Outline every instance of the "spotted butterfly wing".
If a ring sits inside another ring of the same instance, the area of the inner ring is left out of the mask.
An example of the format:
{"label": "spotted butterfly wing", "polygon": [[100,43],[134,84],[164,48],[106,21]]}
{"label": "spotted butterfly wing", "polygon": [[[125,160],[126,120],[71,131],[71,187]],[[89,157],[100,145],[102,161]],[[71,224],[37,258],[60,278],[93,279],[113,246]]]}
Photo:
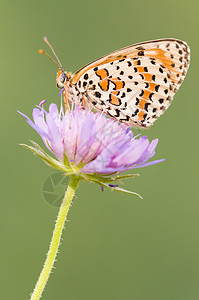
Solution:
{"label": "spotted butterfly wing", "polygon": [[174,95],[179,88],[186,75],[189,66],[190,52],[188,45],[182,41],[174,39],[163,39],[161,40],[151,41],[133,45],[114,52],[91,63],[79,70],[71,79],[70,85],[75,87],[78,94],[84,94],[86,101],[97,109],[118,120],[135,127],[150,127],[161,114],[169,107]]}

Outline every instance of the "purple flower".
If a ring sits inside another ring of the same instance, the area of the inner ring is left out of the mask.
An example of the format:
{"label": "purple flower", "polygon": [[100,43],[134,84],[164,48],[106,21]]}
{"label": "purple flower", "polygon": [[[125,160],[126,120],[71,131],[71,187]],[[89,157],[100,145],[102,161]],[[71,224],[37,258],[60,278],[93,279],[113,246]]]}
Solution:
{"label": "purple flower", "polygon": [[59,112],[56,104],[50,104],[48,113],[43,107],[43,104],[33,109],[33,121],[28,117],[20,112],[21,115],[25,117],[28,123],[41,137],[48,150],[54,154],[57,159],[55,159],[46,154],[42,148],[33,142],[34,147],[23,145],[27,148],[31,150],[48,164],[60,170],[63,170],[66,174],[80,176],[85,180],[91,180],[105,187],[126,192],[125,190],[121,189],[114,184],[108,184],[112,181],[116,181],[123,178],[132,177],[136,175],[124,175],[120,176],[117,174],[131,169],[143,167],[155,164],[164,160],[164,159],[148,162],[148,160],[154,156],[156,147],[159,139],[152,140],[151,144],[146,136],[141,137],[137,136],[134,137],[132,132],[126,124],[122,124],[112,119],[108,119],[103,113],[94,113],[89,110],[83,109],[79,106],[75,108],[74,104],[69,115],[68,111],[64,114],[62,106]]}
{"label": "purple flower", "polygon": [[152,140],[151,144],[146,136],[140,137],[133,137],[133,133],[126,124],[121,124],[116,121],[107,118],[104,114],[96,113],[77,107],[71,110],[70,117],[68,110],[65,115],[62,110],[59,112],[56,104],[50,104],[49,108],[49,112],[45,111],[42,107],[33,108],[33,122],[26,116],[21,113],[26,119],[29,124],[38,132],[46,146],[58,159],[64,162],[65,155],[71,163],[77,167],[81,173],[90,174],[94,173],[103,174],[107,174],[120,173],[135,168],[144,167],[158,163],[164,160],[147,161],[155,155],[155,149],[159,139]]}

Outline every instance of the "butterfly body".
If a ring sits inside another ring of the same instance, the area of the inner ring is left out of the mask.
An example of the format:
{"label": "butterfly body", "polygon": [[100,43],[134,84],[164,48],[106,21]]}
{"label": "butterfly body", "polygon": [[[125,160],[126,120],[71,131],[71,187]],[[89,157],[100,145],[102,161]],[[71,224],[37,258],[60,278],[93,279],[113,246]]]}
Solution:
{"label": "butterfly body", "polygon": [[161,114],[169,107],[174,95],[179,88],[188,70],[190,55],[190,51],[188,45],[184,42],[174,39],[162,39],[164,40],[150,41],[130,46],[114,52],[99,59],[89,64],[81,69],[73,75],[69,75],[59,69],[57,77],[57,86],[60,88],[64,87],[65,91],[65,100],[79,104],[85,105],[86,102],[89,106],[105,113],[111,117],[135,127],[140,127],[145,128],[150,127]]}

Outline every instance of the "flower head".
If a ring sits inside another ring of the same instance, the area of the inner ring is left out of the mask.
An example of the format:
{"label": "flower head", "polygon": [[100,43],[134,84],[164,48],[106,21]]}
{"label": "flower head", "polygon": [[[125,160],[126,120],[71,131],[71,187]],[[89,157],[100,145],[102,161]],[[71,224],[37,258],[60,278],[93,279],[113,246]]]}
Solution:
{"label": "flower head", "polygon": [[[89,110],[82,109],[80,106],[72,108],[70,114],[67,110],[64,115],[62,107],[59,113],[57,105],[52,103],[49,107],[49,113],[41,106],[33,109],[33,121],[25,115],[21,113],[26,119],[29,125],[38,132],[47,148],[56,156],[56,160],[47,155],[38,145],[34,143],[35,148],[26,146],[54,167],[61,169],[70,174],[75,174],[84,178],[102,183],[114,181],[116,177],[112,180],[107,177],[117,175],[117,180],[122,177],[117,174],[125,171],[158,163],[164,160],[147,161],[155,155],[155,149],[159,139],[152,140],[151,144],[146,136],[140,137],[134,137],[132,132],[126,124],[122,124],[112,119],[108,119],[103,113],[94,113]],[[116,185],[110,185],[111,188],[118,189]],[[123,178],[131,175],[124,175]]]}

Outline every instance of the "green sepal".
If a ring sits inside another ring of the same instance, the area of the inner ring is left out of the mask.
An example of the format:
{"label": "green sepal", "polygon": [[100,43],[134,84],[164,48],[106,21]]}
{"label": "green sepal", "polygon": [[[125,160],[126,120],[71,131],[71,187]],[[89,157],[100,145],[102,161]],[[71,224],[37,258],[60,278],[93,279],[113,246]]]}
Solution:
{"label": "green sepal", "polygon": [[25,144],[19,144],[25,148],[31,150],[34,154],[40,158],[48,165],[52,167],[62,171],[65,172],[70,172],[70,174],[72,170],[67,168],[66,166],[59,161],[55,159],[50,156],[36,143],[32,141],[31,142],[35,147],[30,146]]}
{"label": "green sepal", "polygon": [[127,190],[123,189],[119,187],[112,187],[107,184],[106,183],[95,180],[91,180],[94,182],[101,186],[102,186],[113,191],[123,192],[124,193],[136,196],[140,198],[141,199],[143,199],[142,196],[137,193]]}
{"label": "green sepal", "polygon": [[74,175],[85,181],[91,181],[112,191],[116,191],[136,196],[142,199],[143,199],[140,194],[118,187],[113,187],[108,184],[108,183],[117,182],[123,179],[129,178],[133,178],[141,175],[137,174],[130,174],[118,175],[118,173],[106,174],[100,175],[96,173],[92,174],[87,174],[83,173],[82,174],[80,169],[68,160],[68,159],[64,154],[64,162],[62,162],[57,159],[52,158],[52,157],[45,152],[38,144],[33,141],[29,141],[33,144],[34,147],[24,144],[19,144],[29,150],[30,150],[37,156],[43,160],[46,164],[52,167],[61,171],[63,171],[65,176],[72,176]]}
{"label": "green sepal", "polygon": [[109,176],[105,175],[106,176],[100,176],[96,174],[86,174],[86,178],[87,176],[88,180],[92,180],[92,178],[94,178],[99,181],[101,182],[108,183],[109,183],[122,180],[123,179],[130,178],[134,178],[140,176],[140,174],[131,174],[121,175],[111,176],[111,178],[109,174]]}

